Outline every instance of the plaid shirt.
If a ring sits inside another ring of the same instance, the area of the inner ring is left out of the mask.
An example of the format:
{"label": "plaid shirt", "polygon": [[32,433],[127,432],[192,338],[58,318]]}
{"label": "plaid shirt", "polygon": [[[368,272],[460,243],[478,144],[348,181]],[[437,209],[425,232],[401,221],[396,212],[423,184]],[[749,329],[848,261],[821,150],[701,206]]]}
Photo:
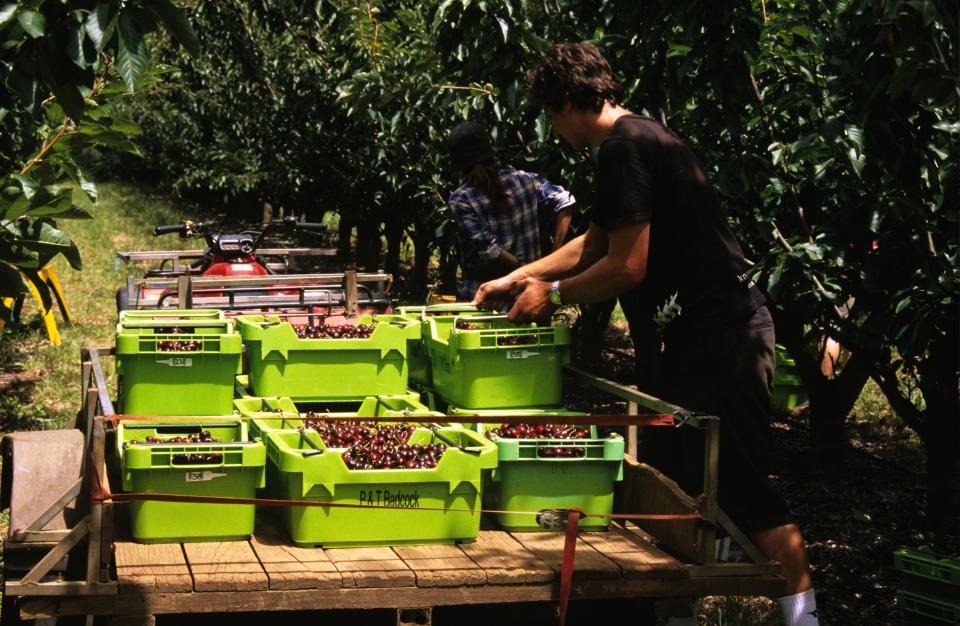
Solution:
{"label": "plaid shirt", "polygon": [[492,269],[492,263],[504,249],[515,255],[522,265],[535,261],[541,256],[538,222],[538,207],[545,207],[555,213],[575,203],[575,197],[560,186],[552,184],[541,175],[518,170],[502,169],[500,174],[510,201],[510,209],[501,213],[492,210],[490,200],[480,190],[465,182],[451,194],[448,204],[459,227],[462,259],[462,274],[457,298],[470,301],[481,283],[507,273]]}

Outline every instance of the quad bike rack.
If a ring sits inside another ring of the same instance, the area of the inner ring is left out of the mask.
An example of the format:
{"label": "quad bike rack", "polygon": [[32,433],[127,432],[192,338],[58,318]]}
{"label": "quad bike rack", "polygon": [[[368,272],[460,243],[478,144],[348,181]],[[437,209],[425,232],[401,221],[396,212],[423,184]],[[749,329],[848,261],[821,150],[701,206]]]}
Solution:
{"label": "quad bike rack", "polygon": [[[351,316],[361,309],[383,311],[391,304],[386,294],[392,281],[392,275],[381,272],[361,273],[353,269],[340,273],[279,275],[256,277],[237,277],[182,275],[172,278],[143,278],[129,277],[124,292],[127,298],[124,304],[126,309],[175,309],[208,308],[235,311],[269,311],[290,310],[334,313],[344,311]],[[141,295],[148,291],[159,295],[147,298]]]}

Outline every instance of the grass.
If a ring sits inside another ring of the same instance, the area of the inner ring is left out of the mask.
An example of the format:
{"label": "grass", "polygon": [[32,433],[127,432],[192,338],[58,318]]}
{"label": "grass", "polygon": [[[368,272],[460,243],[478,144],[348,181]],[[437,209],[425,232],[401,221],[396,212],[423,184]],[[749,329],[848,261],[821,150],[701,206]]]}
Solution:
{"label": "grass", "polygon": [[[35,302],[27,300],[19,327],[5,330],[0,339],[0,366],[5,370],[37,371],[41,377],[32,389],[23,394],[20,402],[8,400],[0,403],[0,432],[28,428],[59,428],[70,422],[79,408],[80,398],[79,352],[85,346],[112,346],[116,320],[115,291],[126,279],[128,271],[141,276],[139,268],[115,267],[115,253],[119,251],[195,247],[197,242],[169,236],[157,241],[152,237],[154,225],[175,223],[184,218],[171,200],[146,193],[129,184],[103,184],[98,204],[86,207],[96,216],[93,220],[65,221],[59,224],[77,242],[85,265],[82,271],[75,271],[60,257],[53,263],[62,284],[68,306],[74,319],[74,325],[63,325],[59,311],[56,315],[63,343],[58,348],[49,343]],[[105,366],[107,377],[113,378],[113,360],[106,360]]]}

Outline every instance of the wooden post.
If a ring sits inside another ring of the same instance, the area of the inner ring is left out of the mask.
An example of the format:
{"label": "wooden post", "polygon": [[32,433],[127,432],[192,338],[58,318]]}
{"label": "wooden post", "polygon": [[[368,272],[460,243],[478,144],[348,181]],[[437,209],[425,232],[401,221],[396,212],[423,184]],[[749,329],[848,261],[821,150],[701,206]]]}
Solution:
{"label": "wooden post", "polygon": [[707,523],[704,527],[702,537],[701,547],[703,563],[708,564],[714,563],[716,559],[715,550],[717,514],[718,466],[719,454],[719,436],[720,420],[714,416],[707,418],[701,418],[701,423],[705,428],[704,451],[704,503],[701,513]]}
{"label": "wooden post", "polygon": [[183,309],[192,309],[192,292],[191,277],[188,275],[178,277],[177,281],[178,301],[178,308]]}
{"label": "wooden post", "polygon": [[[635,458],[638,456],[638,440],[639,430],[637,425],[627,425],[626,442],[627,454]],[[638,415],[639,408],[637,402],[633,401],[628,401],[628,415]]]}
{"label": "wooden post", "polygon": [[347,314],[351,316],[355,314],[357,310],[358,292],[358,288],[357,273],[355,269],[347,269],[344,274],[345,309]]}
{"label": "wooden post", "polygon": [[[101,582],[101,528],[103,508],[103,503],[91,500],[88,521],[89,525],[86,580],[89,583]],[[89,492],[100,486],[101,477],[106,476],[105,456],[104,452],[105,442],[105,434],[103,422],[103,418],[97,417],[94,423],[87,484]],[[98,480],[92,480],[95,475]]]}

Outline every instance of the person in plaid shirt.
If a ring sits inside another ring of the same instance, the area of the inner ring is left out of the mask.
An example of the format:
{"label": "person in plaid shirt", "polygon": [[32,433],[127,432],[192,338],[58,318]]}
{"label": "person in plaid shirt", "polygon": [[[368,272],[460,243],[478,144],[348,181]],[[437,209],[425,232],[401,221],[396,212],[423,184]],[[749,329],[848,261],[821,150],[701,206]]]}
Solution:
{"label": "person in plaid shirt", "polygon": [[557,225],[554,235],[554,246],[563,245],[576,198],[562,187],[551,183],[541,175],[519,170],[498,168],[493,147],[485,130],[477,123],[465,122],[454,128],[448,136],[447,143],[454,166],[466,176],[463,184],[450,195],[448,205],[458,225],[460,237],[462,274],[458,289],[458,301],[471,301],[480,284],[504,276],[514,269],[541,258],[538,210],[542,208],[554,212]]}

